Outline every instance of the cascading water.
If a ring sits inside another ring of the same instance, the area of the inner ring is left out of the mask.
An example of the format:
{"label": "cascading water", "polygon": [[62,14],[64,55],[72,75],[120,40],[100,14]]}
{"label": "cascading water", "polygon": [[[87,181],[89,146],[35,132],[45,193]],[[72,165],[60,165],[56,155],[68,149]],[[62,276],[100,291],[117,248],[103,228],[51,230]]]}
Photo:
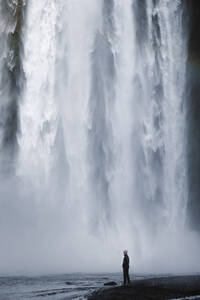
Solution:
{"label": "cascading water", "polygon": [[18,128],[17,111],[18,101],[23,84],[23,72],[21,64],[21,51],[22,41],[21,43],[22,35],[22,25],[24,18],[24,1],[19,0],[18,3],[10,1],[4,1],[1,3],[0,10],[1,21],[0,26],[0,41],[1,45],[0,64],[1,71],[0,74],[0,93],[1,97],[0,112],[1,116],[0,133],[0,142],[1,156],[0,160],[1,168],[2,180],[11,172],[15,169],[14,160],[17,151],[16,138],[16,133]]}
{"label": "cascading water", "polygon": [[[174,262],[179,257],[181,265],[187,254],[177,246],[185,247],[184,236],[187,231],[186,227],[188,194],[186,148],[186,110],[185,97],[187,50],[187,33],[184,26],[184,1],[156,0],[82,0],[54,1],[54,0],[18,2],[6,0],[8,4],[16,5],[20,11],[26,7],[26,19],[23,23],[23,47],[17,49],[23,59],[14,63],[20,68],[16,77],[19,82],[23,80],[23,85],[18,85],[17,102],[12,107],[17,107],[16,112],[19,122],[15,129],[16,136],[9,139],[19,147],[15,152],[14,168],[9,176],[14,185],[15,201],[2,202],[2,237],[10,236],[0,257],[2,264],[6,271],[5,256],[9,261],[13,254],[6,249],[16,246],[16,254],[12,260],[16,269],[27,269],[27,265],[19,266],[24,261],[34,270],[42,269],[71,271],[88,270],[118,270],[121,249],[127,248],[134,259],[136,270],[172,271]],[[7,30],[4,25],[0,38],[3,42],[4,52],[13,53],[7,41]],[[5,85],[3,79],[5,55],[1,54],[0,59],[1,92]],[[4,90],[0,97],[7,103],[13,101],[9,92]],[[10,222],[5,216],[15,207],[14,221]],[[7,133],[7,122],[2,121],[1,137]],[[72,265],[68,257],[72,251],[76,261],[76,266]],[[5,139],[1,138],[1,159],[3,155]],[[31,248],[37,243],[37,260]],[[107,249],[112,249],[112,258],[105,254]],[[15,21],[10,29],[13,33],[17,25]],[[6,198],[7,185],[3,190],[2,197]],[[171,263],[165,262],[165,258],[170,255]],[[11,111],[8,105],[6,113]]]}

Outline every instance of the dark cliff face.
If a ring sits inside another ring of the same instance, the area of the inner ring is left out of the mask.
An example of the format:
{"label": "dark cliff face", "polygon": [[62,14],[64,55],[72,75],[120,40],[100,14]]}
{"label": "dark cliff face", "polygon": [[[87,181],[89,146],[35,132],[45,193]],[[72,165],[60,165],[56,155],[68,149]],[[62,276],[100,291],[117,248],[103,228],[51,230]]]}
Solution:
{"label": "dark cliff face", "polygon": [[25,18],[25,14],[26,2],[22,0],[15,1],[11,0],[5,0],[0,3],[1,23],[4,28],[4,34],[0,37],[3,42],[1,46],[2,75],[0,79],[0,101],[1,99],[0,111],[1,151],[3,158],[1,162],[1,170],[3,173],[12,172],[17,151],[17,134],[19,126],[18,117],[18,104],[20,100],[20,96],[22,89],[24,80],[24,76],[22,64],[23,46],[22,35],[23,37],[23,26]]}
{"label": "dark cliff face", "polygon": [[186,96],[187,114],[188,137],[187,144],[188,174],[189,193],[188,208],[188,221],[190,225],[193,229],[200,230],[200,0],[187,0],[187,8],[189,19],[189,34],[188,53],[187,76]]}

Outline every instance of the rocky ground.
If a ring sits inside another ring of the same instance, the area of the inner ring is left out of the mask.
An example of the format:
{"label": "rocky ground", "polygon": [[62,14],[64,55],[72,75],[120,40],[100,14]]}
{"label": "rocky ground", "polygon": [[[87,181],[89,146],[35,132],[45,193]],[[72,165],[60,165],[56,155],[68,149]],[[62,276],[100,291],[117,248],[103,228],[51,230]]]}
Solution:
{"label": "rocky ground", "polygon": [[158,299],[162,300],[169,299],[193,299],[200,300],[200,275],[193,275],[191,276],[174,276],[155,278],[140,280],[136,281],[132,281],[129,286],[119,286],[102,289],[95,292],[87,298],[90,300],[135,300]]}

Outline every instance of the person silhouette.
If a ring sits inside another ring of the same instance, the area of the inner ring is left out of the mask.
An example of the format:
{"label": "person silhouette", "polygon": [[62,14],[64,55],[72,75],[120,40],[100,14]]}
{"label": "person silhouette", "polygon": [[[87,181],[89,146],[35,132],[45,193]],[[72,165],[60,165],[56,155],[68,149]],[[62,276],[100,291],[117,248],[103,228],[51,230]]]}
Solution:
{"label": "person silhouette", "polygon": [[126,285],[126,281],[129,285],[130,284],[129,269],[129,259],[128,252],[129,251],[125,250],[123,252],[124,255],[122,267],[123,267],[123,276],[124,282],[123,280],[123,285]]}

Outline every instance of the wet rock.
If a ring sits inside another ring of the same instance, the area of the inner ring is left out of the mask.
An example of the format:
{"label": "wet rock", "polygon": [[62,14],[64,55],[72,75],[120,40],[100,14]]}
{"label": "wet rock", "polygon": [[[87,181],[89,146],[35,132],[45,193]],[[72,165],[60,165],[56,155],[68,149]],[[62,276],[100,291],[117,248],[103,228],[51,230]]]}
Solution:
{"label": "wet rock", "polygon": [[104,286],[116,286],[117,284],[117,283],[113,281],[109,281],[111,282],[104,283]]}
{"label": "wet rock", "polygon": [[200,275],[193,275],[189,276],[174,276],[158,277],[140,280],[136,280],[132,281],[130,285],[126,286],[118,286],[112,287],[105,289],[101,289],[94,292],[88,296],[88,300],[151,300],[158,300],[181,299],[200,299]]}

